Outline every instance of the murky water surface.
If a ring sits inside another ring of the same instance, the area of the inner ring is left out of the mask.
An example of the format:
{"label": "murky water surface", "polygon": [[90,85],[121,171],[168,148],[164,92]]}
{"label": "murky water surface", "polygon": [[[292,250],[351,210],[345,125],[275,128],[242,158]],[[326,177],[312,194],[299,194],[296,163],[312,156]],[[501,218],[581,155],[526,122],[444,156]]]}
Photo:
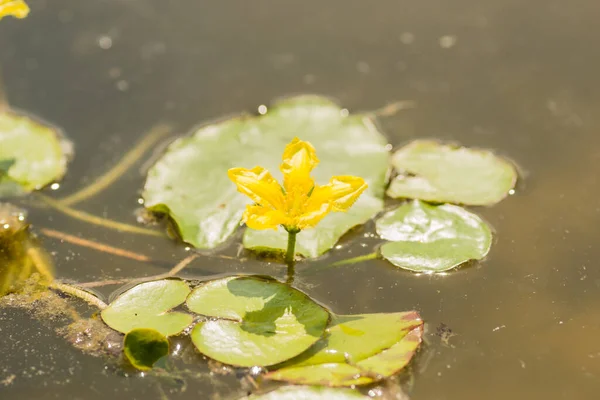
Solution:
{"label": "murky water surface", "polygon": [[[428,323],[427,345],[413,368],[414,380],[408,389],[412,399],[594,399],[600,390],[600,245],[600,186],[596,180],[600,155],[600,96],[597,84],[600,58],[596,49],[600,8],[595,0],[483,0],[366,1],[360,0],[249,1],[75,0],[31,0],[32,14],[23,21],[7,19],[0,21],[0,62],[10,103],[63,127],[76,146],[77,154],[56,196],[69,194],[100,175],[156,124],[168,123],[176,133],[185,133],[196,123],[258,107],[280,96],[308,92],[330,95],[352,110],[370,110],[397,100],[415,100],[419,107],[382,120],[382,129],[395,147],[415,138],[435,138],[492,149],[519,162],[524,177],[516,194],[494,207],[474,209],[495,227],[496,240],[487,260],[442,276],[420,276],[395,269],[383,261],[371,261],[335,270],[310,273],[311,267],[370,252],[374,241],[363,237],[374,230],[371,224],[343,238],[342,247],[312,265],[299,265],[298,287],[341,314],[418,310]],[[162,398],[155,379],[124,377],[124,373],[76,350],[20,310],[4,309],[0,311],[0,365],[0,398],[81,399],[226,398],[242,390],[236,376],[194,379],[183,392],[177,384],[163,385]],[[44,245],[53,252],[60,276],[81,281],[162,273],[188,253],[173,241],[108,231],[48,210],[30,210],[34,228],[51,228],[145,254],[158,261],[149,265],[44,238]],[[106,191],[78,207],[88,212],[133,224],[143,177],[139,164]],[[279,265],[201,257],[183,276],[244,272],[285,276]],[[456,334],[445,344],[435,332],[442,322]],[[237,241],[218,254],[237,255]]]}

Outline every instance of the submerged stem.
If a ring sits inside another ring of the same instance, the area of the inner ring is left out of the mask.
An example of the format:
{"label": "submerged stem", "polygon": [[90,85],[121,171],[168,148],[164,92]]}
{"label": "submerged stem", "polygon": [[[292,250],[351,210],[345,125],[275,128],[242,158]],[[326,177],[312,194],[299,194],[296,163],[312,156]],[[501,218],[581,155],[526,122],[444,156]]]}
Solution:
{"label": "submerged stem", "polygon": [[150,262],[154,261],[150,257],[115,247],[95,241],[85,239],[55,230],[46,228],[40,228],[39,232],[46,236],[66,242],[84,247],[90,248],[98,251],[143,262]]}
{"label": "submerged stem", "polygon": [[294,262],[295,251],[296,243],[296,239],[297,233],[300,231],[296,230],[288,230],[288,240],[287,249],[285,257],[285,261],[288,266],[292,266]]}
{"label": "submerged stem", "polygon": [[69,206],[85,200],[104,190],[123,175],[133,164],[137,162],[148,149],[161,139],[171,132],[170,127],[163,125],[155,127],[121,159],[118,163],[88,186],[70,195],[59,200],[62,205]]}
{"label": "submerged stem", "polygon": [[45,203],[59,211],[73,218],[97,225],[123,232],[142,234],[150,236],[164,237],[164,234],[158,231],[118,222],[109,219],[98,217],[82,211],[74,209],[60,203],[60,202],[42,194],[37,194]]}
{"label": "submerged stem", "polygon": [[409,100],[402,101],[398,101],[390,103],[382,107],[367,114],[373,115],[377,117],[389,117],[393,116],[399,112],[403,110],[409,109],[416,108],[417,104],[415,101]]}
{"label": "submerged stem", "polygon": [[101,281],[89,282],[78,284],[81,287],[90,288],[94,287],[118,284],[130,283],[141,283],[146,281],[150,281],[169,278],[173,277],[187,266],[198,257],[198,254],[192,254],[182,260],[169,271],[166,273],[149,276],[145,277],[137,278],[126,278],[110,280]]}
{"label": "submerged stem", "polygon": [[344,260],[341,260],[334,263],[330,264],[331,267],[333,267],[351,264],[355,264],[364,261],[375,259],[377,259],[379,253],[375,252],[364,255],[359,256]]}
{"label": "submerged stem", "polygon": [[27,249],[27,254],[37,270],[48,282],[52,282],[54,278],[54,268],[52,262],[45,253],[38,248],[30,245]]}
{"label": "submerged stem", "polygon": [[48,285],[52,289],[57,290],[70,295],[81,299],[88,303],[97,307],[101,310],[105,309],[108,305],[102,301],[102,300],[90,293],[86,291],[73,286],[57,282],[53,282]]}

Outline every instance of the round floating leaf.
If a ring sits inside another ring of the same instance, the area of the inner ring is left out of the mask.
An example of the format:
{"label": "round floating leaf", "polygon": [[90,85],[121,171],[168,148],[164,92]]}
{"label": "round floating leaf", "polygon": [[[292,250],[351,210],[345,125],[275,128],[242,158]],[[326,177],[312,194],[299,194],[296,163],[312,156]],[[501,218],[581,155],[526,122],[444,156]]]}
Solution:
{"label": "round floating leaf", "polygon": [[188,285],[183,281],[166,279],[162,280],[142,283],[130,289],[115,299],[101,314],[102,318],[107,325],[120,332],[127,333],[134,329],[141,328],[153,329],[166,336],[178,334],[193,322],[193,316],[182,312],[168,312],[173,308],[183,303],[190,292]]}
{"label": "round floating leaf", "polygon": [[154,329],[140,328],[133,330],[126,334],[124,341],[124,354],[131,364],[136,368],[143,371],[152,369],[153,365],[161,358],[169,354],[169,340],[162,334]]}
{"label": "round floating leaf", "polygon": [[[192,136],[179,139],[169,146],[168,150],[149,171],[143,194],[146,206],[153,210],[168,213],[177,225],[183,240],[199,248],[213,248],[224,242],[238,227],[244,209],[249,200],[237,191],[227,175],[228,168],[261,166],[268,169],[277,179],[281,179],[279,168],[284,147],[296,136],[313,144],[321,161],[314,171],[316,183],[326,184],[333,175],[355,175],[364,179],[370,186],[348,213],[331,213],[314,229],[305,231],[298,235],[298,252],[307,256],[316,256],[330,249],[348,229],[364,223],[381,210],[389,163],[389,155],[384,137],[377,131],[370,117],[363,115],[350,115],[328,99],[317,96],[299,96],[278,103],[263,116],[243,116],[200,128]],[[255,249],[286,249],[286,233],[282,231],[256,231],[247,229],[244,239],[244,246]]]}
{"label": "round floating leaf", "polygon": [[460,207],[448,204],[436,206],[416,200],[402,205],[396,209],[385,214],[376,222],[377,233],[384,239],[392,241],[383,245],[380,250],[382,256],[396,266],[418,272],[439,272],[451,269],[467,261],[481,259],[487,254],[491,246],[492,236],[491,230],[487,224],[477,216]]}
{"label": "round floating leaf", "polygon": [[513,164],[485,150],[478,150],[446,145],[431,141],[415,141],[395,152],[391,162],[400,175],[393,180],[386,194],[394,198],[409,198],[444,203],[451,203],[471,205],[489,205],[497,203],[504,198],[515,185],[517,178],[517,172]]}
{"label": "round floating leaf", "polygon": [[284,386],[268,393],[259,395],[251,395],[240,400],[366,400],[371,399],[367,396],[365,396],[354,390],[346,389],[336,389],[324,387],[296,386]]}
{"label": "round floating leaf", "polygon": [[39,189],[63,177],[66,171],[66,165],[72,152],[72,145],[62,137],[57,129],[43,124],[28,117],[11,112],[0,113],[0,159],[7,171],[0,179],[0,193],[6,193],[10,191],[1,188],[6,185],[14,187],[10,192],[15,192],[14,185],[18,184],[21,190],[28,191]]}
{"label": "round floating leaf", "polygon": [[297,384],[336,386],[347,386],[368,384],[394,375],[407,365],[421,342],[423,322],[415,311],[400,313],[335,316],[327,335],[308,351],[280,366],[280,368],[266,375],[267,379],[290,382]]}
{"label": "round floating leaf", "polygon": [[306,350],[318,340],[324,332],[329,319],[329,313],[303,293],[277,281],[253,277],[231,277],[208,282],[196,288],[188,297],[187,306],[192,311],[212,318],[197,324],[192,331],[191,338],[198,350],[209,357],[226,364],[245,367],[275,365],[296,356]]}

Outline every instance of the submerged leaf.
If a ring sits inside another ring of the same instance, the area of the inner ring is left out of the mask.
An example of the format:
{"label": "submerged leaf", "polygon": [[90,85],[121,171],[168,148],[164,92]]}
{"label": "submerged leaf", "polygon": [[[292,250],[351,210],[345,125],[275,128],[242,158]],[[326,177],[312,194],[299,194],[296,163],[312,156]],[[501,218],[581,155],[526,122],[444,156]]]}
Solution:
{"label": "submerged leaf", "polygon": [[[296,136],[313,144],[321,161],[313,173],[317,183],[324,184],[334,175],[355,175],[364,179],[370,186],[348,213],[335,213],[324,218],[316,228],[306,230],[298,235],[298,252],[309,257],[317,256],[331,248],[348,229],[364,223],[382,209],[384,190],[388,172],[389,155],[384,137],[377,131],[371,119],[364,115],[350,115],[328,99],[317,96],[299,96],[278,103],[264,116],[243,116],[200,128],[191,136],[179,139],[170,145],[166,153],[149,171],[143,194],[146,206],[155,211],[168,213],[177,225],[183,240],[199,248],[214,248],[231,236],[238,226],[248,200],[238,193],[226,174],[229,169],[235,167],[251,168],[260,165],[273,173],[276,179],[281,180],[279,170],[280,158],[285,145]],[[286,233],[281,229],[277,231],[258,231],[247,229],[244,238],[244,246],[254,249],[286,249]]]}
{"label": "submerged leaf", "polygon": [[183,303],[190,292],[188,285],[184,281],[169,279],[142,283],[126,291],[109,304],[107,308],[102,311],[101,315],[104,322],[112,328],[123,333],[127,333],[136,328],[144,328],[153,329],[166,336],[177,335],[193,322],[193,316],[189,314],[180,312],[168,312],[173,308]]}
{"label": "submerged leaf", "polygon": [[54,270],[48,254],[40,247],[30,233],[25,211],[8,203],[0,203],[0,296],[10,293],[17,292],[24,288],[26,281],[34,272],[38,272],[43,279],[39,282],[45,284],[53,279]]}
{"label": "submerged leaf", "polygon": [[169,341],[164,335],[154,329],[138,328],[127,333],[124,339],[124,353],[129,362],[136,368],[143,371],[150,370],[157,361],[161,358],[168,355],[169,351]]}
{"label": "submerged leaf", "polygon": [[277,281],[253,277],[230,277],[204,283],[193,291],[188,298],[187,305],[190,310],[211,318],[206,321],[198,323],[192,331],[191,336],[193,342],[200,352],[222,363],[244,367],[273,365],[289,359],[305,351],[321,337],[325,330],[329,317],[329,313],[303,293]]}
{"label": "submerged leaf", "polygon": [[371,399],[367,396],[364,396],[358,391],[347,389],[337,389],[324,387],[304,386],[285,386],[264,394],[247,396],[240,400],[366,400]]}
{"label": "submerged leaf", "polygon": [[445,145],[432,141],[425,141],[417,140],[402,148],[393,155],[392,163],[399,174],[392,182],[387,193],[390,197],[418,199],[435,202],[471,205],[491,205],[500,201],[514,188],[517,178],[517,172],[513,164],[487,150],[477,150],[460,147]]}
{"label": "submerged leaf", "polygon": [[491,230],[487,224],[477,216],[460,207],[448,204],[436,206],[416,200],[400,206],[396,209],[385,214],[376,221],[377,232],[382,238],[392,242],[383,245],[380,250],[382,256],[396,266],[417,272],[439,272],[449,270],[469,260],[478,260],[484,257],[488,253],[491,246],[492,236]]}
{"label": "submerged leaf", "polygon": [[421,341],[423,323],[418,314],[413,311],[401,313],[335,316],[327,336],[320,341],[308,351],[284,364],[278,369],[265,375],[267,379],[290,382],[297,384],[336,386],[347,386],[368,384],[394,375],[406,366],[414,354]]}
{"label": "submerged leaf", "polygon": [[[45,125],[26,116],[9,111],[0,114],[0,160],[13,160],[14,162],[7,170],[4,177],[0,177],[0,193],[8,192],[2,186],[17,184],[22,190],[27,191],[39,189],[63,177],[66,171],[67,162],[72,153],[71,144],[62,137],[56,128]],[[13,189],[8,194],[12,194]]]}

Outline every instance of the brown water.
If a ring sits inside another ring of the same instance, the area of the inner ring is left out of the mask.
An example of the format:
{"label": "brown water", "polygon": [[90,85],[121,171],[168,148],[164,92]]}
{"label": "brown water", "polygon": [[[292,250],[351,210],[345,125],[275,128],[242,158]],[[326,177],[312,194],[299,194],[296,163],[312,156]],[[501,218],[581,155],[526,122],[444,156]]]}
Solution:
{"label": "brown water", "polygon": [[[408,389],[412,399],[596,399],[600,390],[600,245],[600,187],[596,179],[600,157],[600,93],[597,76],[600,66],[598,47],[600,8],[596,0],[435,0],[223,1],[105,0],[31,0],[32,14],[24,21],[5,19],[0,22],[0,62],[11,104],[62,126],[76,145],[76,157],[56,196],[69,194],[100,175],[155,124],[170,123],[178,134],[203,121],[249,109],[284,95],[307,92],[330,95],[352,110],[371,110],[395,100],[415,100],[419,107],[382,120],[382,127],[394,147],[415,138],[430,137],[493,149],[519,162],[524,176],[516,195],[491,208],[474,209],[495,227],[496,239],[489,257],[482,263],[441,276],[419,276],[393,268],[382,260],[311,274],[309,265],[299,265],[298,286],[339,313],[386,312],[417,309],[428,323],[427,348],[415,365],[415,380]],[[0,380],[15,374],[12,384],[0,388],[0,398],[79,399],[160,399],[154,378],[125,377],[118,369],[105,368],[104,360],[81,354],[21,311],[0,309]],[[31,210],[34,227],[48,227],[146,254],[160,261],[151,266],[46,239],[43,244],[54,252],[60,277],[81,280],[160,273],[186,255],[182,247],[168,240],[119,234],[79,222],[56,212]],[[77,206],[85,211],[131,223],[144,176],[135,168],[101,195]],[[188,277],[218,273],[255,272],[284,277],[283,268],[258,262],[236,263],[203,256],[187,270]],[[191,382],[185,392],[164,390],[168,398],[219,398],[241,390],[236,377]],[[343,246],[312,266],[369,252],[363,233],[374,230],[370,224],[342,241]],[[434,332],[444,322],[456,333],[446,346]],[[220,253],[236,255],[237,241]]]}

